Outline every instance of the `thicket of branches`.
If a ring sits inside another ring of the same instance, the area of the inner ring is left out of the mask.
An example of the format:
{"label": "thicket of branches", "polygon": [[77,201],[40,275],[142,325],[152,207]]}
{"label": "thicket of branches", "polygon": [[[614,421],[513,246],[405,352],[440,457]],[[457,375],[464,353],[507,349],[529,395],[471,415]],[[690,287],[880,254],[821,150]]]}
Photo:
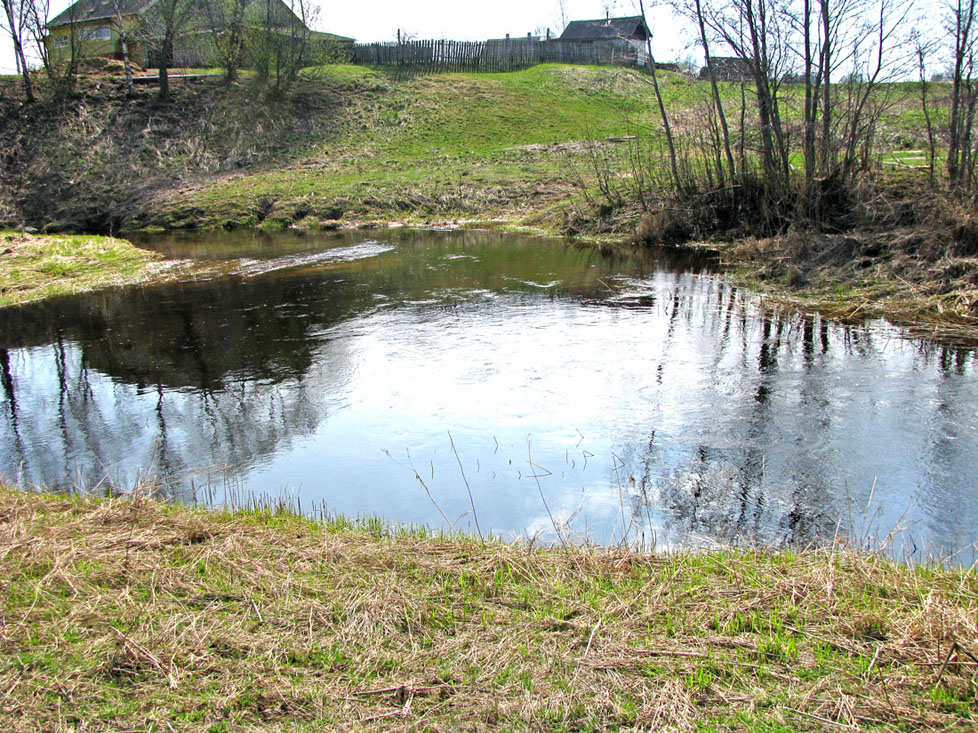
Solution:
{"label": "thicket of branches", "polygon": [[[319,61],[326,49],[313,43],[310,28],[317,16],[310,0],[157,0],[144,9],[135,25],[125,24],[119,0],[111,0],[115,15],[108,22],[119,36],[128,87],[133,89],[129,47],[134,40],[143,44],[152,62],[159,70],[159,95],[162,100],[169,100],[169,71],[181,49],[196,48],[197,55],[222,68],[228,81],[234,81],[243,67],[254,70],[258,79],[274,93],[284,92],[295,82],[301,69]],[[1,0],[3,11],[0,27],[12,40],[25,98],[28,103],[35,101],[38,74],[32,75],[28,62],[29,55],[40,59],[44,72],[41,76],[51,97],[62,98],[72,91],[85,54],[84,29],[70,22],[67,46],[53,57],[44,42],[50,13],[49,0]]]}
{"label": "thicket of branches", "polygon": [[[945,186],[957,196],[973,197],[978,191],[974,127],[978,101],[978,82],[975,78],[977,0],[946,0],[941,6],[941,25],[929,38],[921,32],[923,5],[907,0],[674,0],[672,7],[688,19],[706,63],[704,75],[710,90],[704,99],[694,145],[689,134],[677,138],[672,132],[684,113],[662,106],[658,79],[650,77],[660,104],[663,140],[661,173],[632,160],[632,179],[649,190],[669,190],[675,201],[707,201],[719,220],[737,221],[752,233],[769,234],[800,222],[830,229],[843,227],[880,166],[879,124],[902,92],[892,82],[919,79],[919,103],[924,119],[930,184]],[[740,77],[739,104],[721,90],[732,80],[724,65]],[[930,79],[936,67],[946,81],[936,86]]]}

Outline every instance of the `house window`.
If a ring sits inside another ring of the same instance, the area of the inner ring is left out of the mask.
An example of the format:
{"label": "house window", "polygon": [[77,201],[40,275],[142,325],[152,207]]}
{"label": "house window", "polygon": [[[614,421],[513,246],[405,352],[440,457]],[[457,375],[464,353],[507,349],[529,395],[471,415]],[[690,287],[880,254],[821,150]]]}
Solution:
{"label": "house window", "polygon": [[98,26],[84,29],[81,34],[83,40],[109,40],[111,37],[111,30],[109,26]]}
{"label": "house window", "polygon": [[69,45],[69,38],[66,36],[58,36],[53,39],[53,47],[57,49],[67,48]]}

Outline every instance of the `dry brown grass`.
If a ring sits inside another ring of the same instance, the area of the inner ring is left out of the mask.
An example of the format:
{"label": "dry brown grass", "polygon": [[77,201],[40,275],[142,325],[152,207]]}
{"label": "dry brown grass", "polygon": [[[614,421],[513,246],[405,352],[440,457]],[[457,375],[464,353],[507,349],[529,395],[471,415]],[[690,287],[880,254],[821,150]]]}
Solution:
{"label": "dry brown grass", "polygon": [[909,328],[917,335],[966,344],[978,343],[978,260],[970,241],[970,228],[959,234],[954,227],[941,225],[920,225],[881,232],[854,232],[843,234],[792,233],[771,239],[746,239],[727,249],[724,256],[728,264],[742,269],[738,281],[765,291],[768,300],[820,312],[832,318],[849,321],[881,316]]}
{"label": "dry brown grass", "polygon": [[974,727],[978,636],[978,578],[965,571],[901,568],[875,558],[841,552],[789,554],[724,552],[644,555],[605,550],[536,550],[520,545],[353,529],[346,523],[317,524],[288,515],[203,513],[140,498],[96,500],[0,491],[0,729],[16,731],[51,730],[653,730],[939,730]]}

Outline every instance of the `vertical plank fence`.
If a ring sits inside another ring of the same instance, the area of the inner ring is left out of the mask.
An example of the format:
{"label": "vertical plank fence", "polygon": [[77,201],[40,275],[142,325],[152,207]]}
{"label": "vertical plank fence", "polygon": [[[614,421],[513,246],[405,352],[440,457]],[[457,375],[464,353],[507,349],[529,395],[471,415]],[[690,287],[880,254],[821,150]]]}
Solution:
{"label": "vertical plank fence", "polygon": [[592,43],[516,38],[481,42],[466,42],[446,40],[421,40],[405,42],[354,44],[349,51],[349,62],[360,65],[398,69],[406,73],[473,72],[501,73],[520,70],[542,63],[561,63],[639,67],[648,65],[644,48],[626,41],[609,41]]}

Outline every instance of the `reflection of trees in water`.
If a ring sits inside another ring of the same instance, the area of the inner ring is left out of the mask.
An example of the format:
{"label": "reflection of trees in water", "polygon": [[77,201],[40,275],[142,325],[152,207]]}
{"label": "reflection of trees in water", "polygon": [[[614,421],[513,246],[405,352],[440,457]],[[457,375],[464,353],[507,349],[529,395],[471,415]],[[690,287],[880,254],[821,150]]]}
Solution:
{"label": "reflection of trees in water", "polygon": [[[704,371],[717,383],[705,397],[715,399],[716,425],[707,421],[688,436],[669,436],[652,429],[643,456],[625,457],[626,464],[640,467],[631,509],[637,521],[654,510],[668,533],[681,536],[701,536],[738,544],[760,542],[805,545],[832,533],[842,513],[837,474],[817,448],[829,442],[838,428],[833,422],[832,395],[837,374],[822,363],[830,357],[831,339],[840,338],[842,352],[865,357],[876,348],[869,328],[831,329],[821,318],[784,317],[776,313],[761,313],[756,320],[749,318],[743,300],[734,290],[720,286],[705,298],[706,307],[699,307],[673,292],[658,364],[649,364],[662,388],[658,412],[683,399],[668,392],[685,388],[681,380],[674,386],[663,380],[669,364],[692,345],[677,334],[677,324],[694,318],[703,326],[713,352],[703,354]],[[737,362],[736,374],[724,373],[722,364]]]}
{"label": "reflection of trees in water", "polygon": [[[974,456],[962,451],[960,443],[969,439],[968,432],[978,430],[976,422],[976,404],[972,401],[960,399],[959,387],[968,371],[968,365],[974,362],[975,355],[960,349],[940,347],[933,350],[932,355],[937,364],[939,378],[932,388],[922,395],[922,400],[932,405],[932,414],[928,423],[936,438],[929,444],[924,460],[936,469],[935,474],[921,486],[919,501],[927,519],[925,527],[911,527],[904,537],[898,539],[905,545],[913,545],[921,533],[933,536],[945,535],[953,538],[955,547],[951,548],[935,548],[924,545],[916,549],[923,553],[947,554],[970,544],[972,549],[963,552],[957,559],[966,566],[974,563],[978,554],[974,544],[978,538],[974,524],[974,513],[966,510],[973,505],[974,491],[978,486]],[[972,483],[969,501],[963,502],[955,490],[955,484],[968,479]],[[951,506],[957,511],[946,511]]]}
{"label": "reflection of trees in water", "polygon": [[[633,361],[647,360],[648,374],[623,372],[619,388],[623,405],[648,405],[645,439],[635,435],[642,418],[626,415],[620,426],[621,481],[637,523],[663,526],[671,534],[704,535],[729,541],[804,544],[833,533],[837,519],[847,518],[845,488],[852,457],[872,468],[891,457],[847,450],[846,441],[862,441],[858,429],[886,435],[920,424],[893,483],[907,475],[926,484],[922,503],[934,519],[961,502],[976,452],[968,410],[974,394],[973,357],[959,350],[922,349],[902,341],[894,348],[892,332],[833,326],[822,320],[758,313],[738,292],[713,279],[653,270],[654,263],[638,263],[635,281],[614,275],[622,265],[615,256],[582,250],[563,253],[534,248],[522,257],[458,249],[448,241],[397,260],[387,255],[331,268],[128,293],[111,293],[7,312],[0,344],[0,473],[44,484],[97,484],[107,473],[124,486],[140,471],[152,470],[186,488],[188,473],[216,463],[229,463],[243,473],[312,432],[343,395],[351,360],[345,344],[356,342],[357,326],[334,329],[335,325],[380,308],[410,304],[401,324],[439,325],[456,321],[464,326],[495,303],[496,286],[523,309],[556,300],[649,313],[636,316],[649,342],[628,341]],[[900,386],[897,397],[876,386],[891,375]],[[954,515],[962,529],[978,525],[965,510]],[[873,475],[856,477],[868,494]],[[848,399],[857,400],[862,415],[850,410]],[[460,292],[459,281],[479,292]],[[400,342],[406,353],[418,344]],[[862,508],[868,497],[853,495]],[[896,367],[888,370],[891,349]]]}
{"label": "reflection of trees in water", "polygon": [[[0,471],[6,476],[19,476],[24,483],[52,486],[92,488],[107,483],[122,489],[132,485],[139,476],[151,475],[176,492],[184,491],[192,481],[204,485],[209,479],[206,467],[213,467],[212,481],[222,482],[219,466],[245,467],[260,461],[298,436],[312,432],[329,409],[327,396],[336,392],[345,376],[343,350],[333,350],[327,359],[301,378],[272,382],[231,382],[216,390],[167,390],[161,385],[141,388],[119,383],[85,366],[82,348],[62,343],[34,351],[29,357],[36,367],[58,373],[57,380],[21,390],[22,411],[14,421],[8,403],[0,429],[4,442]],[[7,442],[6,435],[22,437]]]}
{"label": "reflection of trees in water", "polygon": [[[330,267],[271,272],[256,278],[227,277],[200,284],[111,292],[47,302],[7,312],[0,339],[0,372],[4,397],[0,470],[6,476],[46,485],[96,485],[108,475],[119,485],[133,481],[137,472],[151,470],[172,478],[220,462],[244,469],[315,428],[348,373],[343,342],[331,343],[325,335],[337,324],[375,308],[379,302],[396,303],[457,292],[470,287],[525,292],[528,297],[587,296],[605,289],[603,278],[625,271],[640,276],[655,265],[651,258],[628,258],[613,249],[573,248],[475,233],[448,236],[428,233],[415,243],[407,236],[408,256],[374,257]],[[12,354],[19,354],[21,379],[10,363]],[[559,287],[541,286],[559,280]]]}
{"label": "reflection of trees in water", "polygon": [[48,342],[45,346],[17,350],[25,378],[18,380],[9,349],[0,350],[0,374],[4,396],[0,471],[33,484],[95,486],[107,479],[123,487],[135,480],[138,473],[152,471],[162,477],[190,476],[193,469],[224,464],[240,467],[256,463],[295,436],[311,432],[325,413],[327,398],[348,373],[342,346],[335,346],[314,366],[313,350],[321,348],[308,331],[329,326],[370,305],[369,298],[341,291],[346,297],[330,297],[330,289],[309,291],[286,280],[256,283],[224,279],[203,285],[108,294],[12,312],[4,341]]}
{"label": "reflection of trees in water", "polygon": [[21,433],[19,422],[18,406],[14,379],[11,371],[9,350],[0,347],[0,385],[3,391],[3,416],[11,439],[4,438],[5,442],[11,443],[15,454],[22,455],[24,451],[24,443]]}

